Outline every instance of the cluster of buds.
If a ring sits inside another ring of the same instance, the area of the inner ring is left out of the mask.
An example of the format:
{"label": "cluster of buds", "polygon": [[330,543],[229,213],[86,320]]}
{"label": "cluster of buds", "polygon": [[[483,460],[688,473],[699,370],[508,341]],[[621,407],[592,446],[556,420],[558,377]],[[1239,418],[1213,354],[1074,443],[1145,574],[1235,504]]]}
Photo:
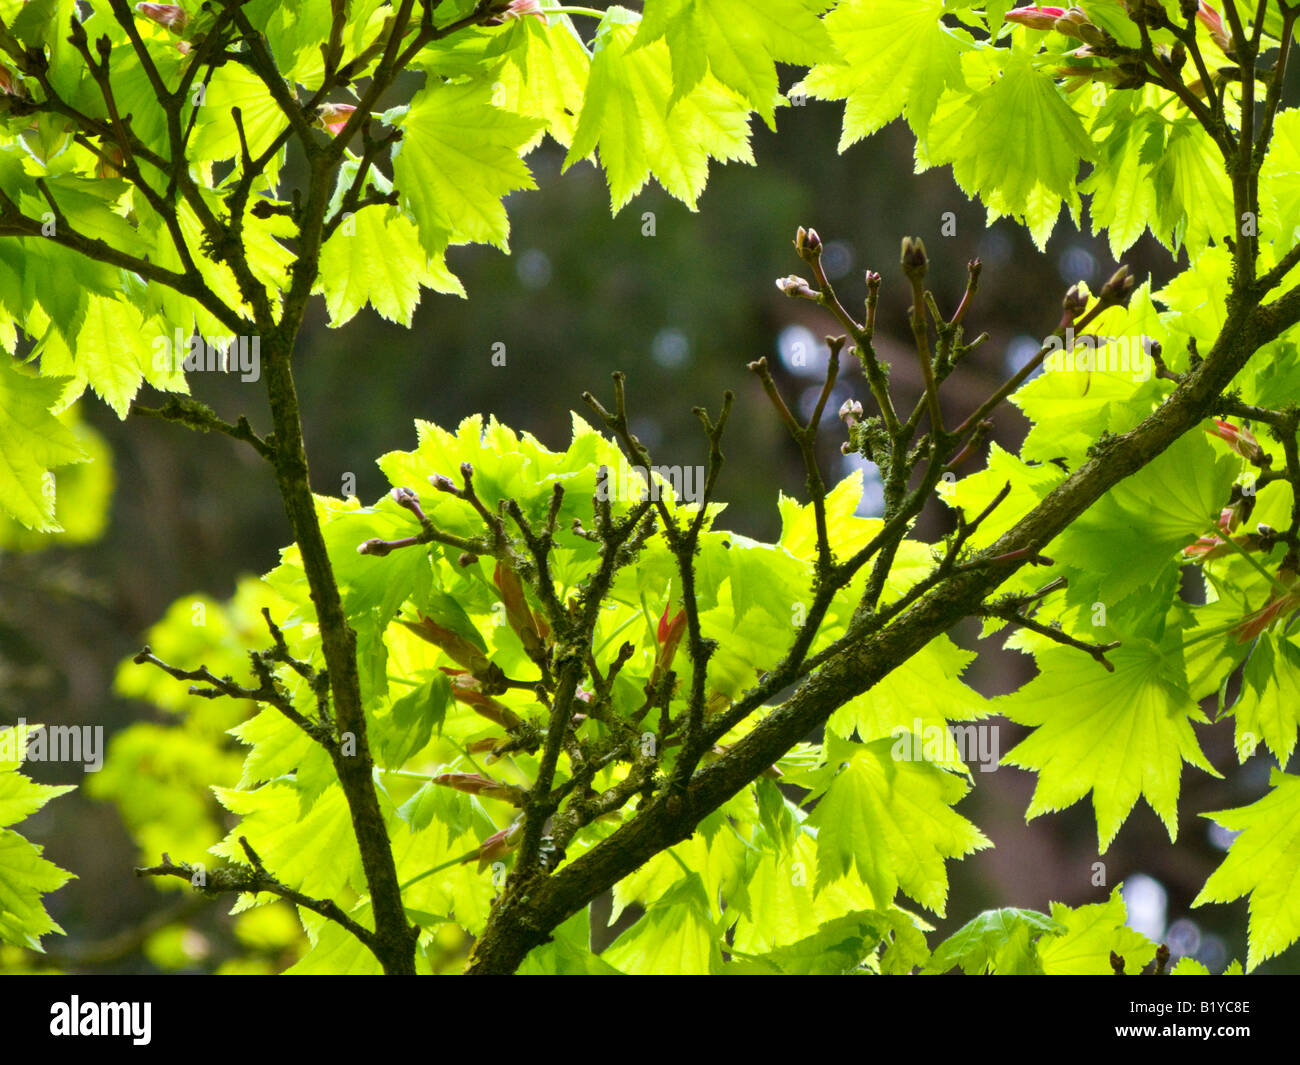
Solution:
{"label": "cluster of buds", "polygon": [[1037,30],[1053,30],[1082,41],[1086,44],[1101,47],[1113,42],[1103,29],[1090,22],[1086,13],[1079,7],[1066,8],[1033,5],[1012,9],[1005,16],[1005,20]]}
{"label": "cluster of buds", "polygon": [[1223,419],[1215,418],[1212,425],[1205,430],[1210,434],[1226,442],[1235,453],[1256,465],[1267,465],[1269,458],[1252,433],[1243,427],[1238,427]]}
{"label": "cluster of buds", "polygon": [[1083,41],[1085,45],[1101,48],[1107,47],[1112,42],[1104,30],[1092,23],[1084,11],[1076,6],[1068,9],[1055,23],[1055,28],[1063,34]]}
{"label": "cluster of buds", "polygon": [[[1057,77],[1069,79],[1065,89],[1070,92],[1089,82],[1106,84],[1118,89],[1134,89],[1142,87],[1149,79],[1142,62],[1136,57],[1119,55],[1117,43],[1104,29],[1091,22],[1087,14],[1079,7],[1062,8],[1034,5],[1014,9],[1005,16],[1008,21],[1039,30],[1053,30],[1082,42],[1081,46],[1068,53],[1072,60],[1116,60],[1102,65],[1072,64],[1056,68]],[[1185,56],[1171,53],[1165,57],[1170,62],[1179,67]],[[1133,0],[1129,7],[1131,15],[1140,5],[1140,0]]]}

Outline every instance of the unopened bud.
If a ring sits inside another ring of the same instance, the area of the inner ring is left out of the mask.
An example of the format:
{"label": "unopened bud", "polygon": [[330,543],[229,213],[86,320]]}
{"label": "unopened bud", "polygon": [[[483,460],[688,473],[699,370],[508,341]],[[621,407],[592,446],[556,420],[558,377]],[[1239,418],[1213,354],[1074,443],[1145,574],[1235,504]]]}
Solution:
{"label": "unopened bud", "polygon": [[1068,289],[1063,300],[1063,309],[1066,315],[1072,320],[1080,315],[1086,310],[1089,298],[1086,286],[1082,283],[1077,283]]}
{"label": "unopened bud", "polygon": [[325,103],[318,108],[317,123],[332,134],[337,136],[342,131],[356,109],[355,105],[338,103]]}
{"label": "unopened bud", "polygon": [[357,553],[382,557],[390,554],[392,549],[388,541],[378,538],[373,538],[365,541],[356,547]]}
{"label": "unopened bud", "polygon": [[1233,41],[1231,33],[1219,12],[1201,0],[1196,13],[1196,18],[1207,31],[1216,44],[1227,56],[1233,52]]}
{"label": "unopened bud", "polygon": [[466,793],[499,799],[517,806],[522,806],[526,799],[526,795],[521,788],[503,783],[477,773],[452,772],[432,776],[433,783],[449,787]]}
{"label": "unopened bud", "polygon": [[1234,452],[1254,463],[1260,463],[1265,454],[1254,435],[1246,428],[1236,426],[1223,419],[1215,418],[1213,424],[1206,431],[1227,443]]}
{"label": "unopened bud", "polygon": [[863,420],[864,410],[862,403],[856,400],[850,399],[844,402],[839,411],[839,416],[849,427]]}
{"label": "unopened bud", "polygon": [[1128,300],[1136,286],[1136,281],[1127,265],[1122,265],[1104,285],[1099,296],[1100,303],[1107,306],[1118,305],[1126,305]]}
{"label": "unopened bud", "polygon": [[164,27],[176,33],[182,32],[189,20],[186,12],[179,5],[151,3],[139,3],[135,6],[137,12]]}
{"label": "unopened bud", "polygon": [[548,20],[542,9],[538,0],[512,0],[503,15],[504,19],[521,19],[528,16],[535,16],[544,24],[548,24]]}
{"label": "unopened bud", "polygon": [[390,497],[400,506],[412,512],[423,524],[427,519],[421,507],[418,495],[411,489],[407,487],[394,487],[390,493]]}
{"label": "unopened bud", "polygon": [[1016,8],[1006,13],[1003,20],[1038,30],[1049,30],[1053,28],[1057,20],[1062,18],[1066,13],[1065,9],[1057,7],[1043,7],[1035,5]]}
{"label": "unopened bud", "polygon": [[1100,46],[1106,41],[1106,35],[1100,28],[1091,23],[1087,15],[1081,8],[1071,7],[1059,18],[1054,22],[1054,28],[1063,34],[1082,40],[1087,44]]}
{"label": "unopened bud", "polygon": [[796,275],[791,275],[776,280],[776,285],[781,292],[792,298],[817,299],[817,294],[805,279]]}
{"label": "unopened bud", "polygon": [[901,263],[904,274],[910,279],[919,280],[925,276],[928,262],[925,248],[923,242],[920,238],[906,237],[902,239],[901,254]]}
{"label": "unopened bud", "polygon": [[822,242],[815,229],[799,226],[796,233],[795,244],[796,250],[800,257],[810,261],[822,251]]}

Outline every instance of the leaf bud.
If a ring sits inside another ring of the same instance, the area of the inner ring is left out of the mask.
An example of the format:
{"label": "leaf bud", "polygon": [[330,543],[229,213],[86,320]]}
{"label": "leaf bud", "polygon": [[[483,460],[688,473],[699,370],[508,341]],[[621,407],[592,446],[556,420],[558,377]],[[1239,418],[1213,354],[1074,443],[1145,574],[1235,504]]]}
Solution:
{"label": "leaf bud", "polygon": [[1106,306],[1119,305],[1126,305],[1136,285],[1136,281],[1127,265],[1122,265],[1103,286],[1099,298],[1101,303]]}
{"label": "leaf bud", "polygon": [[185,28],[189,20],[187,13],[179,5],[152,3],[137,3],[136,10],[140,14],[175,33],[181,33]]}
{"label": "leaf bud", "polygon": [[925,276],[928,263],[926,252],[923,242],[920,238],[906,237],[902,239],[901,252],[901,265],[904,273],[909,279],[919,280]]}
{"label": "leaf bud", "polygon": [[317,124],[335,136],[340,134],[356,109],[355,105],[340,103],[327,103],[320,106],[317,113]]}
{"label": "leaf bud", "polygon": [[805,279],[796,275],[791,275],[778,279],[775,283],[779,290],[789,297],[794,298],[817,299],[817,294]]}
{"label": "leaf bud", "polygon": [[1004,16],[1005,21],[1023,25],[1029,28],[1039,30],[1049,30],[1053,28],[1057,20],[1063,17],[1066,13],[1065,9],[1057,7],[1044,7],[1036,5],[1030,5],[1013,9]]}
{"label": "leaf bud", "polygon": [[795,245],[796,250],[800,257],[810,262],[820,254],[822,249],[822,242],[816,230],[799,226],[796,233]]}
{"label": "leaf bud", "polygon": [[1206,431],[1227,443],[1234,452],[1253,463],[1259,464],[1265,455],[1255,436],[1246,428],[1236,426],[1222,418],[1214,418],[1212,427],[1208,427]]}
{"label": "leaf bud", "polygon": [[1072,320],[1084,312],[1087,307],[1089,296],[1087,288],[1083,283],[1077,283],[1069,288],[1063,300],[1063,309],[1066,315]]}

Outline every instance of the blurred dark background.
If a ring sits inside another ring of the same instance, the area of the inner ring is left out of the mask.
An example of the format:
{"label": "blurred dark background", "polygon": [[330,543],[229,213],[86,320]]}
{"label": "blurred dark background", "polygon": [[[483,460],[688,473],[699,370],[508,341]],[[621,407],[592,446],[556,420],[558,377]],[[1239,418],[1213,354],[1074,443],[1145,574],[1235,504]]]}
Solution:
{"label": "blurred dark background", "polygon": [[[897,266],[901,236],[922,236],[932,260],[929,283],[949,313],[965,287],[967,259],[982,258],[985,272],[967,332],[987,330],[992,338],[947,386],[945,406],[962,417],[1056,325],[1064,289],[1082,279],[1096,290],[1115,267],[1104,241],[1076,231],[1064,217],[1043,253],[1009,220],[986,226],[984,209],[964,198],[946,169],[914,176],[911,133],[899,123],[837,156],[841,107],[811,102],[780,111],[777,134],[754,122],[755,167],[715,167],[696,214],[652,186],[613,218],[601,174],[585,163],[560,176],[561,151],[549,141],[529,158],[541,190],[511,197],[512,256],[481,248],[455,249],[449,261],[471,295],[467,301],[427,293],[410,331],[365,311],[343,330],[329,330],[317,300],[301,337],[297,365],[314,488],[337,496],[349,472],[364,503],[388,487],[373,460],[388,450],[413,448],[415,417],[449,425],[479,411],[563,448],[584,389],[608,398],[610,372],[626,371],[636,430],[659,463],[694,464],[705,454],[693,406],[716,408],[725,388],[737,393],[718,496],[730,504],[723,523],[755,538],[777,535],[776,492],[803,495],[799,457],[744,364],[766,354],[792,402],[816,387],[825,365],[824,333],[838,331],[814,307],[783,298],[773,279],[804,268],[790,245],[797,225],[815,225],[827,245],[825,263],[850,309],[861,308],[866,268],[885,275],[877,336],[908,408],[919,394],[919,376],[906,344],[908,293]],[[241,575],[268,571],[290,534],[268,471],[240,444],[148,420],[120,421],[93,400],[84,416],[110,441],[117,488],[106,535],[90,547],[0,557],[0,719],[104,725],[110,735],[136,720],[165,720],[158,710],[111,696],[113,671],[175,598],[194,591],[225,599]],[[1091,804],[1023,823],[1035,777],[1015,769],[976,774],[977,788],[959,807],[997,846],[949,867],[952,885],[944,935],[989,906],[1102,902],[1116,882],[1127,881],[1132,924],[1217,968],[1245,954],[1246,903],[1189,911],[1189,904],[1224,852],[1199,813],[1249,803],[1266,788],[1266,754],[1237,770],[1229,721],[1197,731],[1223,782],[1185,768],[1177,848],[1144,802],[1133,812],[1108,853],[1099,860]],[[51,951],[75,959],[177,902],[131,874],[137,853],[114,808],[77,792],[51,802],[20,829],[77,877],[47,903],[70,936],[45,939]],[[246,412],[260,431],[268,425],[260,386],[194,374],[193,391],[229,419]],[[987,695],[1009,691],[1027,679],[1027,658],[1000,653],[989,640],[967,679]],[[1148,236],[1125,258],[1140,276],[1168,279],[1177,266]],[[994,437],[1014,449],[1026,426],[1012,407],[1002,408]],[[832,482],[848,471],[832,417],[823,462]],[[32,765],[33,777],[51,783],[82,783],[79,767]],[[146,971],[150,964],[136,949],[120,950],[100,971]],[[866,393],[860,371],[849,369],[831,406]],[[1262,971],[1298,971],[1300,952],[1294,949]],[[1001,751],[1008,751],[1024,730],[1003,722]],[[215,929],[228,906],[215,901],[202,916]],[[941,533],[945,516],[934,506],[925,533]],[[1106,888],[1094,886],[1094,862],[1104,861]],[[942,236],[945,211],[956,217],[955,236]],[[493,345],[505,344],[506,366],[493,366]],[[953,635],[975,648],[973,630]]]}

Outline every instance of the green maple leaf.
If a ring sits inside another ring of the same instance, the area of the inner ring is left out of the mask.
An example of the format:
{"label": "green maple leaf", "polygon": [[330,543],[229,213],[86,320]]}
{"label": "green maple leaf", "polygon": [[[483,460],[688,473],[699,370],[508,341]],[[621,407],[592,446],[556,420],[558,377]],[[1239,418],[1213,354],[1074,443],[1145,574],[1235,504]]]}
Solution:
{"label": "green maple leaf", "polygon": [[243,819],[223,840],[211,849],[212,853],[244,866],[249,861],[237,838],[246,835],[265,864],[284,883],[315,897],[334,897],[350,882],[355,887],[363,886],[360,855],[341,786],[331,785],[311,806],[305,816],[301,813],[298,792],[290,781],[280,780],[251,791],[221,788],[212,789],[223,806]]}
{"label": "green maple leaf", "polygon": [[[183,372],[154,365],[155,338],[172,339],[163,323],[157,319],[146,322],[139,309],[128,301],[92,295],[88,297],[84,320],[71,351],[71,371],[80,385],[89,385],[123,419],[127,416],[132,401],[146,380],[162,389],[184,393],[189,391]],[[48,349],[42,363],[43,372],[62,373],[64,368],[53,364]]]}
{"label": "green maple leaf", "polygon": [[1047,71],[1036,69],[1029,54],[997,51],[1003,66],[1001,76],[974,94],[952,93],[950,102],[941,102],[923,143],[918,145],[918,162],[930,166],[952,164],[954,179],[967,194],[984,199],[992,219],[1008,214],[1023,220],[1041,248],[1054,226],[1063,202],[1073,213],[1080,202],[1075,182],[1080,162],[1093,159],[1095,148],[1080,120]]}
{"label": "green maple leaf", "polygon": [[51,932],[63,933],[62,927],[50,917],[41,900],[41,895],[57,890],[73,876],[41,856],[41,849],[9,829],[0,829],[0,940],[43,952],[38,937]]}
{"label": "green maple leaf", "polygon": [[1039,940],[1039,955],[1046,975],[1112,975],[1114,971],[1110,958],[1112,951],[1124,959],[1126,973],[1136,974],[1156,957],[1156,945],[1140,933],[1126,926],[1126,908],[1118,884],[1106,902],[1072,908],[1060,903],[1051,903],[1051,918],[1065,932],[1058,937]]}
{"label": "green maple leaf", "polygon": [[[850,554],[865,545],[883,524],[877,519],[864,519],[856,515],[863,493],[862,470],[853,470],[825,495],[824,506],[828,531],[833,538],[836,551],[842,554]],[[782,492],[777,499],[782,528],[779,544],[797,557],[810,561],[815,559],[817,547],[815,509],[811,503],[802,504]]]}
{"label": "green maple leaf", "polygon": [[1163,119],[1152,109],[1128,121],[1116,122],[1107,138],[1099,145],[1097,162],[1087,179],[1080,184],[1080,192],[1091,194],[1089,209],[1094,234],[1106,229],[1111,253],[1117,260],[1134,244],[1157,215],[1157,197],[1152,175],[1152,165],[1144,157],[1144,146],[1152,129],[1163,129]]}
{"label": "green maple leaf", "polygon": [[[1210,137],[1191,116],[1185,116],[1173,122],[1159,163],[1153,175],[1157,198],[1157,216],[1164,241],[1177,251],[1185,242],[1193,260],[1212,241],[1222,241],[1224,235],[1236,231],[1232,216],[1233,197],[1230,182],[1224,171],[1222,157]],[[1221,306],[1222,299],[1214,301]]]}
{"label": "green maple leaf", "polygon": [[530,952],[516,971],[517,975],[620,975],[619,971],[602,958],[593,953],[590,946],[590,912],[585,906],[552,931],[550,941]]}
{"label": "green maple leaf", "polygon": [[[825,924],[847,914],[867,910],[883,912],[889,903],[877,900],[853,871],[818,890],[818,844],[811,831],[796,825],[788,848],[778,853],[769,848],[745,847],[744,866],[733,893],[726,900],[739,914],[733,931],[733,946],[742,953],[761,954],[815,935]],[[805,819],[801,811],[793,816]],[[921,922],[916,927],[927,927]]]}
{"label": "green maple leaf", "polygon": [[48,487],[47,473],[51,468],[88,460],[89,456],[74,432],[51,413],[51,408],[60,402],[67,381],[60,378],[35,378],[16,369],[7,357],[0,366],[0,506],[26,527],[42,532],[62,532],[54,514],[55,495]]}
{"label": "green maple leaf", "polygon": [[637,19],[623,8],[610,8],[598,31],[587,92],[572,145],[564,161],[565,170],[597,150],[611,190],[611,208],[617,213],[653,176],[666,190],[693,210],[707,180],[709,158],[753,163],[749,134],[749,107],[711,75],[703,76],[691,90],[674,100],[672,62],[667,45],[661,40],[632,51]]}
{"label": "green maple leaf", "polygon": [[1004,975],[1041,974],[1043,970],[1037,947],[1040,938],[1065,934],[1066,928],[1041,912],[1016,908],[1003,908],[984,912],[963,926],[935,949],[923,971],[929,973],[945,973],[958,966],[967,974],[997,973]]}
{"label": "green maple leaf", "polygon": [[1297,729],[1300,724],[1300,647],[1282,633],[1266,632],[1259,636],[1243,671],[1241,695],[1232,710],[1235,720],[1235,740],[1240,760],[1244,761],[1253,754],[1261,738],[1284,768],[1296,747]]}
{"label": "green maple leaf", "polygon": [[[260,76],[238,63],[227,63],[214,69],[204,92],[202,105],[196,109],[194,137],[190,150],[193,158],[211,161],[238,159],[242,155],[239,134],[231,110],[238,106],[250,154],[256,158],[268,149],[287,124],[287,119]],[[274,161],[265,176],[273,184],[276,180],[278,166]]]}
{"label": "green maple leaf", "polygon": [[[1087,349],[1079,348],[1070,355],[1076,361],[1049,369],[1027,382],[1010,399],[1034,423],[1021,446],[1021,458],[1046,462],[1063,457],[1073,466],[1081,463],[1102,432],[1123,433],[1139,424],[1172,388],[1171,383],[1154,376],[1154,368],[1144,348],[1133,349],[1143,331],[1136,310],[1150,306],[1146,282],[1134,295],[1129,312],[1117,307],[1099,316],[1096,336],[1124,337],[1127,350],[1109,343],[1087,360]],[[1128,369],[1088,369],[1104,359],[1109,367],[1127,359]]]}
{"label": "green maple leaf", "polygon": [[709,898],[699,874],[692,872],[651,902],[642,918],[615,941],[601,956],[601,960],[622,972],[633,974],[706,974],[722,964],[717,934],[710,910]]}
{"label": "green maple leaf", "polygon": [[383,974],[382,966],[372,951],[350,932],[334,922],[322,919],[313,939],[311,948],[295,964],[285,971],[285,975],[370,976]]}
{"label": "green maple leaf", "polygon": [[832,738],[827,743],[828,762],[844,762],[820,790],[820,799],[805,823],[817,829],[818,891],[855,869],[880,905],[891,902],[899,889],[941,916],[945,910],[948,885],[944,859],[961,857],[992,845],[979,829],[951,809],[970,789],[965,780],[924,760],[895,760],[891,752],[895,741],[887,739],[868,744],[854,744]]}
{"label": "green maple leaf", "polygon": [[1053,487],[1065,478],[1064,471],[1052,463],[1029,463],[1004,450],[995,442],[991,442],[986,468],[959,481],[940,481],[936,488],[938,495],[950,508],[961,508],[967,521],[972,521],[988,507],[1003,488],[1009,486],[1010,490],[1004,499],[981,523],[969,540],[972,547],[982,547],[992,543],[1042,501]]}
{"label": "green maple leaf", "polygon": [[743,96],[772,129],[779,94],[775,63],[815,63],[831,46],[829,35],[818,14],[829,4],[816,0],[771,0],[760,5],[744,0],[649,0],[632,48],[639,48],[666,37],[672,60],[674,102],[697,85],[707,69],[721,83]]}
{"label": "green maple leaf", "polygon": [[421,244],[431,258],[440,255],[449,244],[487,243],[508,251],[509,224],[502,198],[512,191],[537,187],[519,152],[540,128],[537,122],[493,106],[491,85],[484,82],[464,84],[435,82],[415,96],[406,114],[392,118],[405,135],[393,151],[394,180],[417,225]]}
{"label": "green maple leaf", "polygon": [[946,6],[941,0],[844,0],[824,20],[834,48],[833,60],[817,62],[803,83],[805,91],[814,98],[847,100],[838,150],[842,151],[900,116],[905,116],[918,136],[923,138],[943,90],[962,86],[961,52],[969,46],[970,36],[941,22]]}
{"label": "green maple leaf", "polygon": [[1161,318],[1176,342],[1165,346],[1170,355],[1176,355],[1188,337],[1193,337],[1208,350],[1226,322],[1226,309],[1221,295],[1230,282],[1233,266],[1232,255],[1226,248],[1216,245],[1192,257],[1189,268],[1176,276],[1156,294],[1155,300],[1169,311]]}
{"label": "green maple leaf", "polygon": [[[1052,543],[1052,553],[1069,576],[1071,603],[1100,601],[1113,605],[1134,592],[1156,583],[1155,577],[1164,567],[1177,565],[1181,549],[1209,531],[1228,495],[1240,463],[1224,450],[1218,454],[1202,431],[1185,434],[1148,465],[1110,490]],[[1125,565],[1115,566],[1115,558],[1123,558]]]}
{"label": "green maple leaf", "polygon": [[[976,721],[992,713],[987,700],[959,679],[976,654],[961,649],[945,635],[940,635],[862,694],[841,706],[828,718],[827,729],[847,739],[854,731],[863,742],[910,735],[914,749],[923,751],[926,760],[959,773],[968,773],[965,762],[978,760],[978,731],[953,732],[949,721]],[[998,754],[995,750],[989,752],[995,762]],[[963,747],[955,742],[960,735]]]}
{"label": "green maple leaf", "polygon": [[102,536],[109,519],[109,507],[114,487],[112,455],[105,440],[90,425],[76,419],[73,407],[61,417],[71,426],[91,457],[90,461],[61,469],[58,475],[54,518],[64,527],[61,533],[40,533],[25,528],[8,516],[0,514],[0,547],[16,553],[46,550],[53,544],[76,545],[92,543]]}
{"label": "green maple leaf", "polygon": [[1272,139],[1260,172],[1260,236],[1274,240],[1275,257],[1279,257],[1297,241],[1296,229],[1300,227],[1300,121],[1300,107],[1279,111],[1275,120]]}
{"label": "green maple leaf", "polygon": [[720,892],[729,898],[740,892],[747,858],[747,848],[738,835],[729,829],[717,832],[709,839],[705,824],[696,836],[656,856],[615,885],[610,920],[616,922],[627,906],[633,903],[648,905],[681,882],[683,869],[689,869],[699,880],[708,898],[716,898]]}
{"label": "green maple leaf", "polygon": [[381,764],[387,767],[398,768],[427,745],[435,727],[441,731],[450,700],[450,684],[447,675],[438,673],[413,690],[393,701],[388,718],[379,723],[383,727],[375,728],[373,741]]}
{"label": "green maple leaf", "polygon": [[843,915],[824,924],[811,935],[763,954],[737,956],[739,960],[724,964],[719,971],[724,974],[789,975],[841,975],[859,970],[887,935],[912,922],[902,911],[881,912],[866,910]]}
{"label": "green maple leaf", "polygon": [[0,730],[0,940],[42,952],[39,937],[50,932],[64,932],[44,908],[41,896],[59,888],[73,876],[42,857],[42,850],[9,828],[44,806],[50,799],[72,790],[72,786],[50,786],[36,784],[18,772],[31,737],[42,726],[27,725]]}
{"label": "green maple leaf", "polygon": [[1091,792],[1097,820],[1099,851],[1105,852],[1140,796],[1145,798],[1165,825],[1172,841],[1177,835],[1177,804],[1183,760],[1219,777],[1203,754],[1190,724],[1208,721],[1187,692],[1171,631],[1171,647],[1163,648],[1148,640],[1132,639],[1107,654],[1115,668],[1111,673],[1081,651],[1053,646],[1037,653],[1040,675],[1016,692],[993,700],[993,705],[1013,721],[1036,729],[1002,759],[1004,763],[1038,771],[1038,782],[1026,815],[1028,819],[1073,805]]}
{"label": "green maple leaf", "polygon": [[513,19],[501,35],[500,49],[506,56],[493,75],[494,102],[508,110],[543,121],[544,130],[566,148],[572,141],[590,70],[590,56],[567,15],[550,13],[550,8],[560,4],[547,0],[542,4],[550,24],[544,26],[535,18]]}
{"label": "green maple leaf", "polygon": [[356,212],[351,220],[334,232],[321,250],[319,291],[324,293],[332,329],[346,324],[368,302],[380,316],[410,328],[422,285],[440,293],[466,296],[462,283],[447,269],[442,252],[430,257],[420,245],[416,226],[396,210],[379,205],[370,205]]}
{"label": "green maple leaf", "polygon": [[73,790],[73,786],[53,786],[36,784],[20,773],[0,770],[0,827],[7,827],[22,820],[42,807],[52,798]]}
{"label": "green maple leaf", "polygon": [[1230,846],[1227,856],[1206,882],[1192,904],[1194,908],[1209,902],[1227,903],[1246,895],[1250,896],[1247,972],[1280,953],[1300,937],[1300,777],[1274,769],[1270,776],[1271,792],[1249,806],[1204,814],[1225,829],[1240,833]]}

